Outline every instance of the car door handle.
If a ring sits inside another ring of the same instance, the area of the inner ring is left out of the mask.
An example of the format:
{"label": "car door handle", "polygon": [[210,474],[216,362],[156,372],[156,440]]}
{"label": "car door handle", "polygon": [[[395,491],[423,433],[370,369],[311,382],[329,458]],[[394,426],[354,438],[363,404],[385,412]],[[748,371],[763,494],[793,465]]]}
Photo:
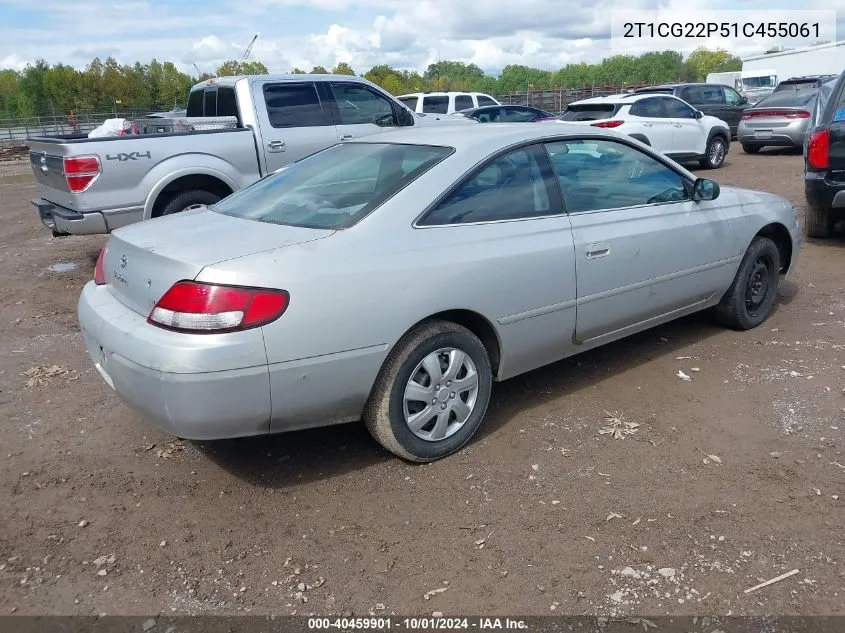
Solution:
{"label": "car door handle", "polygon": [[641,124],[645,127],[651,127],[654,125],[651,123],[643,123]]}
{"label": "car door handle", "polygon": [[682,124],[677,123],[673,123],[672,125],[677,128],[681,128],[682,126]]}
{"label": "car door handle", "polygon": [[270,152],[282,152],[286,149],[285,145],[285,141],[281,140],[272,140],[267,142],[267,147]]}
{"label": "car door handle", "polygon": [[592,259],[596,258],[603,257],[609,254],[610,248],[607,243],[598,243],[586,246],[585,254],[587,259]]}
{"label": "car door handle", "polygon": [[341,136],[341,140],[347,140],[353,138],[353,135],[351,134],[345,134]]}

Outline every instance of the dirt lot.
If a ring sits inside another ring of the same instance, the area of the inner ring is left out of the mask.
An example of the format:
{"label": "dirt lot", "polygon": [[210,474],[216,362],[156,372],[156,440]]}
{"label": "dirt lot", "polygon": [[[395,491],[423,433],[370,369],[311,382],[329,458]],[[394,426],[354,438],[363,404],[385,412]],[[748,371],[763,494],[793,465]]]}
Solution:
{"label": "dirt lot", "polygon": [[[360,424],[251,440],[184,445],[152,428],[122,406],[91,366],[78,331],[74,306],[104,237],[53,239],[27,203],[35,190],[24,167],[0,172],[0,421],[0,486],[4,508],[0,521],[0,613],[99,614],[250,613],[542,614],[845,613],[845,392],[845,240],[806,244],[772,318],[755,332],[725,332],[702,317],[689,318],[498,385],[484,431],[460,454],[427,466],[407,465],[379,449]],[[801,155],[786,153],[746,156],[735,146],[717,180],[776,192],[803,206]],[[621,440],[601,432],[607,411],[640,426]],[[749,595],[743,589],[793,569],[801,573]],[[67,261],[77,268],[54,272],[48,267]]]}

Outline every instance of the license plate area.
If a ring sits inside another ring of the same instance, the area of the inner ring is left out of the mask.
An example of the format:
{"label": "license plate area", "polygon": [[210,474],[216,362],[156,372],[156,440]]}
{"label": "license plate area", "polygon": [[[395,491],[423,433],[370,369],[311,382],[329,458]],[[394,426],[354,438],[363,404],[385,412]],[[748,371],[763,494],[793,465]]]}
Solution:
{"label": "license plate area", "polygon": [[759,130],[755,131],[755,138],[758,139],[767,139],[771,138],[772,134],[772,130]]}

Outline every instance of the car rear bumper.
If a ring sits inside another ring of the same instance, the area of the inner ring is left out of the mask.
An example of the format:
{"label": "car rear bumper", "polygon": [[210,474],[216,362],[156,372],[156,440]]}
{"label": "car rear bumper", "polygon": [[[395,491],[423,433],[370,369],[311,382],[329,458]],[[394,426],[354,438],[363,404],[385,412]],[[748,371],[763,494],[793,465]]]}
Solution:
{"label": "car rear bumper", "polygon": [[[765,128],[758,124],[752,127],[740,122],[737,131],[737,139],[741,144],[771,147],[802,147],[806,133],[807,125],[805,121],[797,121],[787,126]],[[771,133],[766,137],[758,136],[759,132]]]}
{"label": "car rear bumper", "polygon": [[841,209],[845,214],[845,182],[833,182],[828,179],[826,172],[807,172],[805,175],[805,195],[808,205],[815,208],[820,208]]}
{"label": "car rear bumper", "polygon": [[51,229],[56,236],[75,235],[104,234],[121,227],[143,219],[143,209],[139,207],[124,208],[105,211],[83,212],[76,211],[53,203],[43,198],[37,198],[30,201],[37,211],[42,224]]}
{"label": "car rear bumper", "polygon": [[[269,432],[271,405],[268,369],[260,329],[228,335],[184,335],[149,325],[144,317],[120,303],[106,287],[89,282],[84,288],[78,303],[78,316],[87,350],[98,372],[128,406],[158,428],[185,439],[208,440],[263,434]],[[235,369],[219,369],[219,359],[241,351],[248,360],[264,355],[264,363]]]}

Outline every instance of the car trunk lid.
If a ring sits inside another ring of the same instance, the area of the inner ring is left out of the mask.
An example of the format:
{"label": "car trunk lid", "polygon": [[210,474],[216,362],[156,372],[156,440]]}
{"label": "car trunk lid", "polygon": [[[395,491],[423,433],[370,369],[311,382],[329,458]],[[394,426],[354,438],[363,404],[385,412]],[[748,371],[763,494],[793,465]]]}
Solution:
{"label": "car trunk lid", "polygon": [[227,216],[201,208],[165,218],[147,221],[114,231],[107,244],[103,265],[105,279],[111,291],[120,302],[146,317],[165,292],[177,281],[195,279],[203,268],[234,258],[323,238],[331,235],[334,231],[264,223]]}

